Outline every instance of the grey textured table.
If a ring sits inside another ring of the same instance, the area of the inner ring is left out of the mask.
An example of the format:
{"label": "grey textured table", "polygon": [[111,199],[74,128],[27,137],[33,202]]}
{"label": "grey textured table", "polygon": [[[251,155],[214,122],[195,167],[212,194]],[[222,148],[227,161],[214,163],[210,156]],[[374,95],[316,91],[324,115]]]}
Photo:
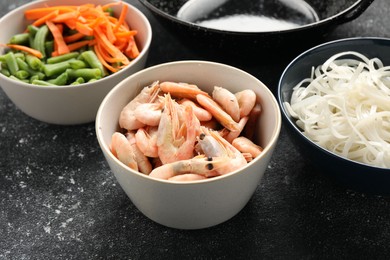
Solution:
{"label": "grey textured table", "polygon": [[[346,189],[321,174],[307,161],[299,155],[283,128],[277,148],[264,177],[253,197],[242,211],[230,220],[218,226],[202,230],[188,231],[170,229],[150,221],[139,212],[120,188],[104,159],[97,142],[93,123],[77,126],[58,126],[45,124],[30,118],[17,109],[0,89],[0,259],[169,259],[173,258],[242,259],[254,258],[277,259],[334,259],[388,259],[390,255],[390,198],[369,195]],[[323,41],[356,36],[381,36],[390,37],[390,2],[386,0],[376,0],[358,19],[340,26],[323,39]],[[174,60],[206,58],[197,56],[162,28],[146,9],[136,0],[129,1],[142,10],[150,19],[155,34],[147,66]],[[241,61],[231,64],[246,70],[274,89],[287,60],[275,65],[263,63],[249,65]],[[1,0],[0,5],[0,16],[29,0]]]}

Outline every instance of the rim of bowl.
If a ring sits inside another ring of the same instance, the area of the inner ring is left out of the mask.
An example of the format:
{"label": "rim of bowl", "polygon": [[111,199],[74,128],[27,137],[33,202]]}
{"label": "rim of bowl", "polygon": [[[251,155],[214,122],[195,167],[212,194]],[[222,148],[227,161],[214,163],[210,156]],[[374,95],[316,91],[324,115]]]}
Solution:
{"label": "rim of bowl", "polygon": [[376,42],[379,41],[383,41],[387,42],[390,50],[390,38],[382,37],[353,37],[347,38],[339,39],[323,43],[315,46],[303,52],[294,58],[286,67],[283,71],[280,78],[278,85],[277,95],[278,101],[282,115],[286,119],[288,124],[293,127],[295,132],[297,132],[299,136],[309,143],[310,145],[328,155],[335,158],[335,159],[343,161],[369,169],[375,169],[379,171],[389,171],[389,168],[375,166],[352,160],[332,152],[324,148],[310,139],[304,135],[302,131],[296,124],[289,115],[285,107],[284,102],[288,102],[283,98],[282,87],[281,89],[282,82],[289,70],[297,64],[298,64],[301,59],[305,57],[316,53],[317,51],[327,47],[337,46],[339,44],[360,41],[372,41]]}
{"label": "rim of bowl", "polygon": [[[152,39],[152,28],[149,21],[145,15],[137,8],[129,3],[119,0],[111,0],[107,2],[120,2],[127,5],[131,9],[138,14],[139,18],[143,20],[147,28],[147,36],[145,44],[140,53],[135,59],[131,61],[129,65],[118,71],[114,73],[97,80],[100,83],[111,79],[111,78],[123,73],[127,70],[131,68],[136,63],[145,56],[147,52],[150,47]],[[35,1],[27,3],[16,8],[0,18],[0,23],[5,19],[16,14],[24,9],[28,9],[32,5],[43,5],[48,2],[50,2],[53,0],[44,0],[42,1]],[[97,83],[95,82],[88,82],[77,85],[62,85],[44,86],[44,88],[51,90],[69,88],[82,88],[87,87],[92,84]],[[0,79],[11,82],[16,82],[21,86],[31,88],[42,88],[43,86],[35,85],[21,81],[14,80],[0,73]],[[86,0],[80,0],[86,3],[90,3],[90,1]],[[1,52],[3,52],[5,48],[0,48]]]}
{"label": "rim of bowl", "polygon": [[295,32],[315,27],[319,25],[325,24],[340,17],[354,9],[358,5],[364,0],[359,0],[355,1],[352,5],[345,9],[333,15],[312,23],[302,25],[295,28],[283,30],[268,31],[246,32],[231,31],[219,29],[211,28],[199,25],[188,21],[182,20],[173,15],[167,13],[152,4],[147,0],[138,0],[140,1],[151,10],[156,13],[170,20],[186,26],[189,26],[199,30],[203,30],[218,33],[228,34],[235,35],[247,35],[270,34],[277,34],[284,33]]}
{"label": "rim of bowl", "polygon": [[[271,90],[258,79],[252,75],[245,71],[232,66],[217,62],[198,60],[182,60],[180,61],[175,61],[163,63],[146,68],[133,74],[119,83],[110,90],[101,103],[96,116],[95,127],[96,135],[101,148],[122,168],[142,178],[167,184],[176,185],[186,185],[203,184],[220,180],[236,174],[243,169],[248,167],[252,164],[261,159],[270,151],[272,145],[276,145],[281,129],[281,112],[277,101]],[[103,108],[107,102],[111,99],[111,95],[119,88],[123,85],[132,80],[132,78],[137,76],[159,68],[174,65],[179,65],[182,64],[206,64],[210,66],[219,66],[238,71],[247,77],[249,77],[260,83],[259,85],[264,86],[264,90],[270,98],[276,112],[275,117],[275,127],[271,136],[271,138],[265,147],[260,155],[243,167],[229,173],[219,176],[202,180],[179,182],[154,178],[134,170],[128,167],[121,162],[112,154],[108,146],[104,141],[100,130],[99,129]]]}

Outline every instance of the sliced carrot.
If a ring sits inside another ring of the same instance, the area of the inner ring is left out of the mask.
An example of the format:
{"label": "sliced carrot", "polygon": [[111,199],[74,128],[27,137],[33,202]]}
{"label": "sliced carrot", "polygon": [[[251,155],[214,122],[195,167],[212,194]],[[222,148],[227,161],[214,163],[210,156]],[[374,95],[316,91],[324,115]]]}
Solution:
{"label": "sliced carrot", "polygon": [[[95,41],[93,40],[85,40],[83,41],[79,41],[72,43],[68,45],[67,46],[70,52],[80,49],[80,48],[89,45],[93,45],[91,44]],[[51,56],[58,56],[60,55],[58,51],[56,50],[51,53]]]}
{"label": "sliced carrot", "polygon": [[109,70],[113,73],[117,72],[118,70],[118,69],[114,67],[107,63],[107,62],[102,56],[99,48],[95,48],[99,45],[96,45],[94,49],[97,56],[100,61],[103,65],[103,66]]}
{"label": "sliced carrot", "polygon": [[59,14],[55,17],[51,21],[55,23],[62,23],[69,20],[77,19],[78,15],[79,15],[77,11],[71,11],[73,12],[68,12],[60,14]]}
{"label": "sliced carrot", "polygon": [[87,36],[92,36],[93,34],[93,29],[87,25],[80,22],[76,22],[76,30],[81,33]]}
{"label": "sliced carrot", "polygon": [[130,39],[127,47],[125,51],[125,53],[129,58],[134,59],[139,55],[139,50],[135,41],[134,37],[131,37],[131,41]]}
{"label": "sliced carrot", "polygon": [[14,44],[6,44],[8,47],[13,49],[23,51],[33,55],[41,59],[43,56],[43,54],[39,51],[35,49],[22,45]]}
{"label": "sliced carrot", "polygon": [[[129,64],[132,59],[136,58],[139,54],[139,50],[134,38],[137,33],[137,30],[131,30],[125,19],[128,13],[128,5],[120,1],[113,2],[103,5],[85,4],[77,6],[68,6],[68,5],[38,8],[25,11],[25,17],[34,21],[35,24],[47,24],[50,31],[53,36],[55,49],[52,54],[54,56],[64,54],[78,49],[86,45],[93,46],[100,60],[109,71],[114,72]],[[121,4],[122,8],[118,18],[109,15],[108,8]],[[61,27],[65,26],[78,32],[74,34],[66,36],[62,33]],[[94,40],[81,40],[85,36],[93,36]]]}
{"label": "sliced carrot", "polygon": [[57,17],[59,13],[59,11],[57,10],[55,10],[49,13],[44,16],[43,16],[32,23],[32,25],[36,26],[37,27],[41,26],[41,25],[45,24],[45,22],[52,19],[53,18]]}
{"label": "sliced carrot", "polygon": [[64,41],[67,43],[69,43],[74,42],[83,38],[84,36],[85,38],[85,35],[79,32],[75,33],[71,35],[67,36],[64,37]]}
{"label": "sliced carrot", "polygon": [[70,52],[69,49],[64,40],[61,32],[57,26],[52,22],[50,21],[46,21],[46,24],[48,27],[53,36],[54,40],[55,43],[57,48],[56,49],[59,55],[65,54]]}
{"label": "sliced carrot", "polygon": [[128,10],[128,7],[125,3],[123,6],[122,4],[122,9],[118,20],[117,21],[117,22],[114,28],[112,29],[115,31],[117,31],[122,24],[124,23]]}
{"label": "sliced carrot", "polygon": [[61,13],[64,12],[69,12],[74,10],[77,8],[74,6],[57,6],[53,7],[46,7],[31,9],[25,11],[24,14],[27,20],[35,20],[40,18],[52,12],[57,10],[58,11]]}

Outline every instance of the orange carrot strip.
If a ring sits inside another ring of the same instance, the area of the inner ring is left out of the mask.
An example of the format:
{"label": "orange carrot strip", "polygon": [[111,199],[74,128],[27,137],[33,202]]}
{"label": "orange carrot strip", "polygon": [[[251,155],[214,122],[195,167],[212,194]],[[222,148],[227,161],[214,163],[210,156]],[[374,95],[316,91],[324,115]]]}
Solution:
{"label": "orange carrot strip", "polygon": [[99,48],[96,48],[96,46],[98,46],[97,44],[94,49],[96,54],[98,58],[105,68],[106,68],[110,71],[114,73],[118,71],[118,70],[119,69],[115,68],[106,62],[106,61],[102,56]]}
{"label": "orange carrot strip", "polygon": [[40,60],[43,56],[42,53],[39,51],[29,47],[23,45],[13,44],[7,44],[5,45],[13,49],[23,51],[33,55],[34,56],[38,57]]}
{"label": "orange carrot strip", "polygon": [[125,54],[131,59],[135,59],[139,54],[139,50],[135,41],[134,37],[130,37],[132,38],[129,41],[129,43],[125,51]]}
{"label": "orange carrot strip", "polygon": [[51,32],[53,36],[55,44],[57,44],[57,50],[59,55],[65,54],[70,52],[69,49],[64,40],[61,32],[57,26],[52,22],[50,21],[46,21],[46,24]]}
{"label": "orange carrot strip", "polygon": [[69,43],[74,42],[83,38],[84,36],[85,38],[85,35],[79,32],[75,33],[71,35],[67,36],[64,37],[64,41],[67,43]]}
{"label": "orange carrot strip", "polygon": [[93,29],[89,26],[86,24],[84,24],[80,22],[76,22],[76,30],[81,33],[88,36],[92,36],[93,34]]}
{"label": "orange carrot strip", "polygon": [[59,13],[59,11],[57,10],[55,10],[49,13],[44,16],[41,17],[32,23],[32,25],[36,26],[37,27],[42,26],[40,25],[46,24],[44,23],[48,20],[50,20],[56,17]]}
{"label": "orange carrot strip", "polygon": [[109,54],[114,57],[119,58],[120,58],[122,63],[126,65],[129,64],[129,61],[127,57],[110,42],[109,42],[107,38],[101,30],[99,26],[97,26],[94,31],[96,39],[101,43],[103,48],[106,49]]}
{"label": "orange carrot strip", "polygon": [[[92,42],[93,44],[93,40],[83,40],[85,41],[80,41],[72,43],[68,45],[67,45],[70,52],[77,50],[82,47],[84,46],[91,45]],[[60,55],[58,51],[56,50],[52,52],[51,55],[52,56],[54,57]]]}
{"label": "orange carrot strip", "polygon": [[122,5],[122,9],[118,20],[114,28],[112,29],[115,31],[117,31],[122,24],[124,23],[127,13],[128,9],[128,5],[124,4]]}
{"label": "orange carrot strip", "polygon": [[77,11],[73,11],[71,12],[63,13],[58,15],[54,18],[51,21],[55,23],[63,23],[68,20],[75,19],[77,18],[79,14],[78,13]]}
{"label": "orange carrot strip", "polygon": [[56,10],[60,12],[60,13],[72,11],[76,9],[76,7],[74,6],[56,6],[52,7],[46,7],[31,9],[25,11],[24,14],[27,20],[35,20],[40,18]]}
{"label": "orange carrot strip", "polygon": [[102,48],[101,44],[98,44],[94,47],[98,48],[101,55],[103,59],[109,63],[116,63],[121,62],[121,59],[117,58],[111,57],[104,48]]}

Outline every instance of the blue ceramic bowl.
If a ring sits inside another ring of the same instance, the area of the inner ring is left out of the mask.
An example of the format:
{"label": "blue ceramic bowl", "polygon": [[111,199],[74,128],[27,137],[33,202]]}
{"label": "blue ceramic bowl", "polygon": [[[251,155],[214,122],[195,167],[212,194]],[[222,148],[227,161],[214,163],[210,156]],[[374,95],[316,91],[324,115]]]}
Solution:
{"label": "blue ceramic bowl", "polygon": [[310,77],[311,68],[322,64],[334,54],[345,51],[356,51],[361,53],[370,58],[377,57],[386,65],[390,65],[390,39],[385,38],[363,37],[353,38],[338,40],[322,44],[306,51],[294,59],[286,68],[282,74],[278,86],[278,101],[281,108],[284,123],[292,140],[306,160],[312,162],[317,167],[319,171],[331,177],[348,188],[372,194],[390,195],[390,169],[376,167],[370,166],[344,158],[326,150],[308,139],[297,126],[294,120],[287,112],[283,102],[290,102],[293,87],[304,78]]}

